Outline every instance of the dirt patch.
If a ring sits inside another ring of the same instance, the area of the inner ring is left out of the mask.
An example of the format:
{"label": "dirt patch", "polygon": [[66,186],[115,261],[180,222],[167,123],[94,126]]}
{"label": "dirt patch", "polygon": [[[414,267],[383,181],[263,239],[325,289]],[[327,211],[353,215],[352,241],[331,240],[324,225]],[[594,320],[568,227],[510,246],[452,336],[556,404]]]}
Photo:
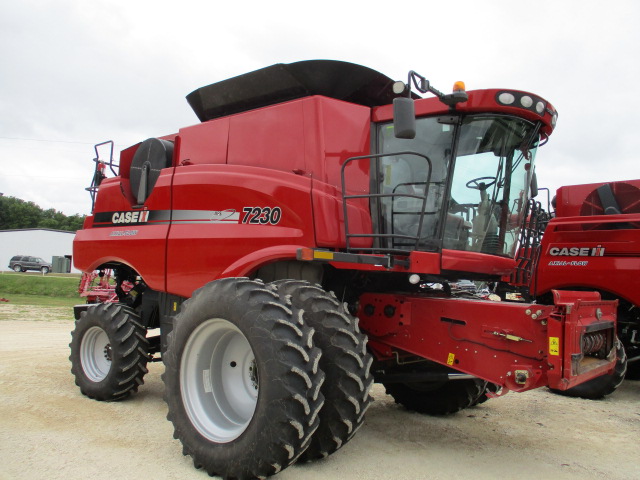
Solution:
{"label": "dirt patch", "polygon": [[[323,461],[292,466],[273,478],[280,480],[431,479],[435,480],[516,478],[521,479],[596,479],[619,480],[640,479],[638,440],[640,436],[640,382],[626,381],[616,393],[601,402],[555,396],[544,389],[520,394],[510,394],[448,417],[430,417],[409,412],[394,403],[379,385],[374,388],[375,401],[368,413],[365,424],[352,441],[341,450]],[[73,324],[69,310],[64,308],[66,321],[50,320],[63,313],[43,308],[2,305],[0,311],[0,374],[0,480],[82,478],[131,480],[143,478],[176,479],[209,479],[206,473],[194,469],[189,457],[182,456],[180,443],[172,438],[172,425],[165,419],[167,410],[162,398],[164,387],[160,377],[164,367],[158,363],[151,364],[139,393],[129,400],[113,403],[95,402],[81,395],[70,373],[68,345]],[[49,321],[15,321],[24,318]]]}

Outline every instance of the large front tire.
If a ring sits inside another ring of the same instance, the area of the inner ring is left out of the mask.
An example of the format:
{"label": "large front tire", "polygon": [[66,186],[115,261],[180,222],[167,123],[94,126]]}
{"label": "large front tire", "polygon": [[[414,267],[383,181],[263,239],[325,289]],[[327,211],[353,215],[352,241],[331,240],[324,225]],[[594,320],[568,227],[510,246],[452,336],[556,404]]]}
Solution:
{"label": "large front tire", "polygon": [[549,389],[554,393],[570,397],[578,397],[593,400],[601,399],[611,394],[620,386],[624,379],[627,369],[627,358],[625,350],[621,342],[616,338],[616,348],[617,360],[613,373],[597,377],[569,389],[565,390]]}
{"label": "large front tire", "polygon": [[174,424],[174,436],[183,443],[183,454],[192,456],[195,467],[226,479],[245,479],[262,478],[275,474],[295,461],[308,446],[319,422],[318,415],[323,402],[321,386],[325,376],[319,366],[321,351],[313,345],[313,330],[300,319],[293,318],[291,310],[280,301],[276,293],[259,282],[241,278],[228,278],[212,282],[195,292],[191,299],[184,303],[168,339],[168,347],[164,357],[166,369],[163,379],[165,383],[165,398],[169,411],[167,418]]}
{"label": "large front tire", "polygon": [[81,317],[76,321],[70,345],[71,353],[69,358],[72,364],[71,372],[75,375],[75,381],[84,395],[97,400],[106,401],[120,400],[137,391],[138,387],[143,384],[143,378],[147,371],[148,352],[149,344],[145,336],[147,331],[140,323],[137,313],[124,305],[112,303],[94,306],[81,313]]}
{"label": "large front tire", "polygon": [[325,403],[320,412],[320,426],[313,436],[310,446],[299,459],[306,461],[323,458],[336,451],[348,442],[362,425],[365,413],[372,400],[369,392],[373,383],[373,378],[369,371],[373,359],[366,349],[367,337],[360,332],[357,321],[336,298],[318,286],[299,280],[283,280],[272,283],[282,299],[289,299],[295,311],[302,314],[305,323],[313,327],[317,333],[313,339],[322,352],[320,366],[327,376],[321,392],[325,395]]}

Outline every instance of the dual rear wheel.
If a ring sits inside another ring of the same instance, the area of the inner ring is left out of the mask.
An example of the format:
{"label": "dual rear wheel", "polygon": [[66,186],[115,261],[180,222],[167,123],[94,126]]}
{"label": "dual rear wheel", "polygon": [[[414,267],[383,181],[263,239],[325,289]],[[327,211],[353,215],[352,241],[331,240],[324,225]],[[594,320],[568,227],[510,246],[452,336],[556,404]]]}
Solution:
{"label": "dual rear wheel", "polygon": [[[366,351],[365,336],[359,332],[355,319],[327,292],[306,282],[285,281],[268,284],[243,278],[228,278],[212,282],[197,291],[183,304],[169,338],[165,361],[165,399],[169,408],[168,419],[174,424],[174,437],[181,440],[184,454],[192,457],[196,467],[227,479],[263,478],[272,475],[301,458],[307,460],[328,455],[347,442],[362,423],[364,414],[370,402],[369,390],[372,380],[368,372],[371,359]],[[332,358],[338,366],[326,368]]]}
{"label": "dual rear wheel", "polygon": [[374,381],[370,371],[373,358],[367,351],[366,336],[360,332],[357,319],[351,316],[344,305],[340,303],[332,293],[328,293],[320,287],[305,281],[293,280],[282,280],[271,283],[276,290],[281,300],[290,303],[295,315],[302,316],[304,323],[315,329],[314,342],[321,350],[320,368],[324,371],[327,378],[321,390],[325,398],[325,403],[320,412],[320,421],[318,430],[312,438],[310,446],[301,456],[301,460],[308,461],[328,456],[339,449],[354,436],[363,423],[365,414],[372,400],[369,392]]}

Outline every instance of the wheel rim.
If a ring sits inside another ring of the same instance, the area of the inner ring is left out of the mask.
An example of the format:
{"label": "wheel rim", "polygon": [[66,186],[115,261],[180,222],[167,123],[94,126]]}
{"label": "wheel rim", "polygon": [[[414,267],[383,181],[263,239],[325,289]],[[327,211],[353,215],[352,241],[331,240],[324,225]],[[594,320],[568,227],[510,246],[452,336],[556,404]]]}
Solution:
{"label": "wheel rim", "polygon": [[180,371],[180,385],[183,404],[192,424],[202,436],[213,442],[224,443],[234,440],[244,432],[253,417],[257,403],[259,388],[259,380],[254,353],[247,339],[235,325],[224,319],[210,319],[201,324],[191,333],[182,353]]}
{"label": "wheel rim", "polygon": [[80,358],[82,367],[86,376],[93,382],[100,382],[107,376],[111,368],[112,361],[111,354],[111,347],[107,333],[101,327],[93,326],[85,334],[82,339],[80,350]]}
{"label": "wheel rim", "polygon": [[12,269],[16,272],[20,272],[21,271],[21,267],[20,266],[16,266]]}

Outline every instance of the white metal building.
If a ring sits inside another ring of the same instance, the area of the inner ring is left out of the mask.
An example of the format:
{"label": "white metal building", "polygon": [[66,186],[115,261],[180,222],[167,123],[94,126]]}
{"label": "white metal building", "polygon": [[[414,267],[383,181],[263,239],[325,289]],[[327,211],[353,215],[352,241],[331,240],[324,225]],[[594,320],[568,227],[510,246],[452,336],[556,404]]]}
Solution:
{"label": "white metal building", "polygon": [[[72,254],[72,243],[76,232],[47,229],[19,229],[17,230],[0,230],[0,271],[8,271],[10,259],[16,255],[20,255],[40,257],[46,261],[52,263],[53,257],[66,257],[71,258]],[[80,272],[71,265],[71,272]]]}

